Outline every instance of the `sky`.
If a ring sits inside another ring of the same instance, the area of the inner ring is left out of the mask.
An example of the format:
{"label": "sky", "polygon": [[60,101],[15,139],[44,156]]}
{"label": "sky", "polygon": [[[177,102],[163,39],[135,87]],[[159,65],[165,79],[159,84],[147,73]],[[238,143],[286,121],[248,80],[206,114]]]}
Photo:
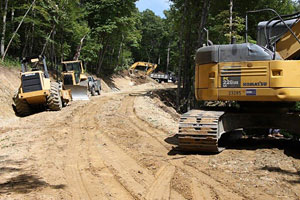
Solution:
{"label": "sky", "polygon": [[163,10],[165,10],[169,9],[169,1],[167,0],[139,0],[136,4],[136,5],[141,12],[147,9],[148,9],[152,10],[155,14],[161,17],[165,17],[163,13]]}

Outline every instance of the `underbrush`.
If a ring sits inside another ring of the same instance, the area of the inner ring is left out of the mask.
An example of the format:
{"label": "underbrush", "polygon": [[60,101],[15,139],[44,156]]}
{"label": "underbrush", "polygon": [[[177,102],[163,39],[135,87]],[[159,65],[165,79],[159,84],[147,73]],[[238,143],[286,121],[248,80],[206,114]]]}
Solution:
{"label": "underbrush", "polygon": [[21,68],[19,59],[14,58],[10,57],[6,57],[4,61],[2,62],[0,59],[0,65],[4,67],[9,68],[19,69]]}

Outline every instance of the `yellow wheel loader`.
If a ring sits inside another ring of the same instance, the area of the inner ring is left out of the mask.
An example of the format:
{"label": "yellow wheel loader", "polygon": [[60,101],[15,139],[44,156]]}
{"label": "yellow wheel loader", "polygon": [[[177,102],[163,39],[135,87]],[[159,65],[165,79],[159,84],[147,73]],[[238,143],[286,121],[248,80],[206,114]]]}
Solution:
{"label": "yellow wheel loader", "polygon": [[62,71],[61,76],[64,87],[68,89],[71,89],[72,95],[73,100],[89,100],[89,95],[95,96],[96,95],[100,95],[101,88],[101,84],[100,80],[95,80],[93,77],[89,76],[89,77],[84,74],[83,64],[81,60],[77,60],[75,61],[66,61],[62,62]]}
{"label": "yellow wheel loader", "polygon": [[274,128],[287,130],[291,133],[300,135],[300,114],[294,110],[295,103],[300,100],[300,43],[299,39],[300,33],[300,13],[284,16],[280,16],[274,11],[270,9],[259,10],[251,12],[272,11],[278,15],[269,21],[259,23],[258,30],[258,44],[247,43],[239,44],[217,45],[206,46],[199,49],[196,53],[195,86],[195,96],[198,101],[209,101],[236,102],[239,106],[218,108],[214,107],[205,107],[199,110],[192,110],[182,115],[180,120],[178,137],[180,150],[188,151],[221,152],[223,149],[219,142],[226,134],[238,129],[257,128]]}
{"label": "yellow wheel loader", "polygon": [[148,62],[137,62],[133,64],[129,69],[129,75],[133,77],[138,76],[142,76],[149,75],[157,68],[157,64],[153,64]]}
{"label": "yellow wheel loader", "polygon": [[[16,113],[20,116],[25,116],[29,115],[36,109],[40,107],[47,108],[53,111],[58,111],[62,109],[63,105],[66,105],[71,99],[71,95],[70,90],[63,90],[62,85],[56,82],[51,82],[49,76],[48,70],[47,69],[45,57],[40,56],[38,57],[27,57],[22,59],[21,62],[22,69],[21,76],[21,85],[15,94],[13,100],[15,105]],[[41,65],[43,69],[39,69]]]}

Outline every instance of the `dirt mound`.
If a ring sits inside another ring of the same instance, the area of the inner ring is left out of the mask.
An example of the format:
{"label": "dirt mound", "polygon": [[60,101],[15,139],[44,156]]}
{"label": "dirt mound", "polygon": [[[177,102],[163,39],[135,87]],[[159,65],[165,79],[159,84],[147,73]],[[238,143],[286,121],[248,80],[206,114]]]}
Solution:
{"label": "dirt mound", "polygon": [[148,76],[129,76],[128,71],[126,70],[123,71],[117,74],[110,76],[112,77],[107,77],[103,78],[104,83],[106,86],[106,90],[109,91],[128,91],[131,87],[136,86],[147,85],[158,86],[159,84]]}
{"label": "dirt mound", "polygon": [[7,119],[12,117],[15,116],[14,111],[12,107],[12,102],[13,104],[12,98],[20,83],[20,74],[18,70],[16,69],[11,69],[0,66],[0,102],[1,106],[0,119]]}

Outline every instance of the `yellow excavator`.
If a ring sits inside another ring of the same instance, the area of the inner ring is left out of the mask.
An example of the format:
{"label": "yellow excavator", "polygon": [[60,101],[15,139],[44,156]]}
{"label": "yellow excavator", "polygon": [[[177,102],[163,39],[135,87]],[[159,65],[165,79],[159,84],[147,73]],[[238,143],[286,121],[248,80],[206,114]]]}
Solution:
{"label": "yellow excavator", "polygon": [[15,108],[17,115],[22,116],[26,116],[31,114],[36,109],[42,107],[47,108],[53,111],[58,111],[62,109],[62,107],[72,100],[70,90],[64,90],[61,84],[51,81],[49,75],[46,63],[45,56],[37,56],[35,57],[28,57],[22,58],[21,63],[22,70],[21,75],[21,85],[17,91],[13,98]]}
{"label": "yellow excavator", "polygon": [[147,62],[137,62],[133,64],[129,69],[129,75],[132,76],[138,76],[136,75],[142,76],[149,75],[157,68],[157,64],[155,64]]}
{"label": "yellow excavator", "polygon": [[[220,152],[225,148],[219,143],[223,136],[237,129],[259,128],[274,128],[287,130],[291,133],[300,135],[300,114],[294,110],[295,103],[300,100],[300,43],[299,39],[300,35],[300,13],[282,16],[278,15],[274,10],[267,9],[256,11],[252,11],[247,14],[266,11],[273,11],[277,16],[268,21],[259,23],[258,28],[258,33],[257,44],[247,43],[247,33],[246,36],[246,43],[240,44],[216,45],[206,46],[197,50],[195,59],[196,63],[195,76],[195,96],[198,101],[210,101],[235,102],[239,106],[218,108],[214,107],[207,107],[197,110],[192,110],[182,115],[180,120],[178,137],[180,149],[185,151]],[[248,23],[246,23],[246,34],[247,29]]]}

